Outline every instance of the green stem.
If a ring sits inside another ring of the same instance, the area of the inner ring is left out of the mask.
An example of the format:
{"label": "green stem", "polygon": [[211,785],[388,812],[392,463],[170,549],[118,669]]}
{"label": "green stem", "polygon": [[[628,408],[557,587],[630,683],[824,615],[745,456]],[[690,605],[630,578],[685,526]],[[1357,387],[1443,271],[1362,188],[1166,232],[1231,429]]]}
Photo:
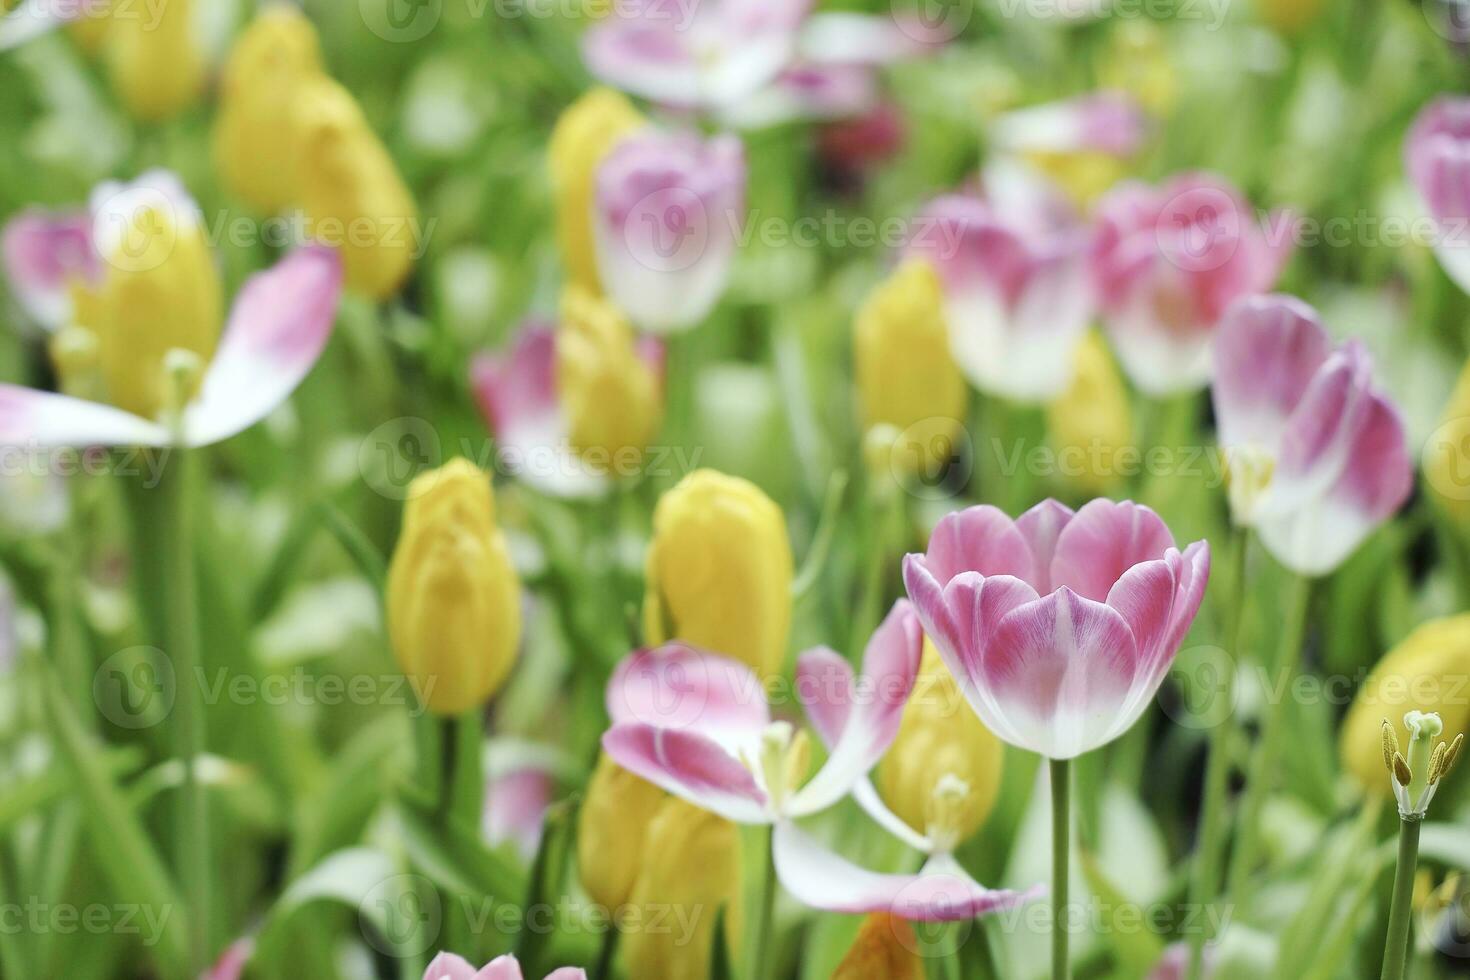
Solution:
{"label": "green stem", "polygon": [[620,935],[617,925],[609,923],[601,943],[596,970],[593,976],[598,980],[613,980],[613,968]]}
{"label": "green stem", "polygon": [[1230,866],[1228,894],[1231,906],[1238,908],[1249,907],[1252,874],[1258,859],[1261,846],[1260,825],[1263,807],[1277,771],[1289,692],[1300,662],[1311,590],[1311,579],[1297,573],[1293,579],[1286,607],[1286,619],[1272,677],[1267,686],[1269,696],[1272,686],[1280,696],[1268,697],[1259,742],[1252,757],[1240,807],[1238,824],[1239,838]]}
{"label": "green stem", "polygon": [[771,948],[774,932],[774,909],[777,884],[774,862],[772,829],[766,833],[764,865],[764,874],[759,910],[751,944],[747,949],[746,975],[753,980],[769,980],[775,976],[775,962],[774,952]]}
{"label": "green stem", "polygon": [[[1199,834],[1191,888],[1191,905],[1197,912],[1219,896],[1225,825],[1225,799],[1227,779],[1230,768],[1228,749],[1234,716],[1233,712],[1211,727],[1208,738],[1206,767]],[[1228,610],[1230,644],[1218,694],[1228,707],[1233,702],[1237,658],[1240,647],[1248,590],[1247,565],[1250,535],[1246,529],[1235,528],[1232,538],[1233,601]],[[1186,980],[1200,980],[1203,974],[1203,956],[1207,935],[1203,928],[1198,928],[1189,935],[1190,953]]]}
{"label": "green stem", "polygon": [[1407,959],[1413,889],[1419,844],[1421,822],[1417,820],[1401,820],[1397,866],[1395,872],[1392,901],[1381,976],[1382,980],[1400,980],[1404,977]]}
{"label": "green stem", "polygon": [[176,448],[173,471],[164,475],[157,492],[163,495],[161,520],[155,528],[163,571],[165,635],[176,678],[176,700],[173,730],[175,753],[184,767],[184,780],[178,795],[175,860],[189,909],[191,964],[197,973],[208,965],[210,946],[211,859],[207,794],[196,770],[206,745],[205,708],[200,680],[201,669],[196,571],[193,547],[196,514],[191,484],[192,453]]}
{"label": "green stem", "polygon": [[1049,760],[1052,801],[1052,900],[1053,910],[1052,933],[1052,980],[1070,980],[1069,939],[1067,924],[1067,909],[1070,866],[1070,760]]}

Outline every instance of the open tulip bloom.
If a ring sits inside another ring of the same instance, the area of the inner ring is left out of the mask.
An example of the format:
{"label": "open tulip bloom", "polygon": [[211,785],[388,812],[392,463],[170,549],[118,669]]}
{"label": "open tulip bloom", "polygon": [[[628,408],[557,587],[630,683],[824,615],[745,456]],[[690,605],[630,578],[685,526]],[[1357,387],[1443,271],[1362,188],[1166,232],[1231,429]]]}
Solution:
{"label": "open tulip bloom", "polygon": [[1371,358],[1355,340],[1335,350],[1314,309],[1292,296],[1270,295],[1242,299],[1227,313],[1215,345],[1216,370],[1213,397],[1220,441],[1229,469],[1232,510],[1238,525],[1255,527],[1264,546],[1284,565],[1302,574],[1323,575],[1340,565],[1372,531],[1400,508],[1411,490],[1413,467],[1399,413],[1374,383]]}
{"label": "open tulip bloom", "polygon": [[1424,206],[1437,226],[1432,248],[1442,267],[1461,289],[1470,291],[1470,200],[1470,98],[1446,95],[1433,100],[1420,112],[1405,139],[1404,150],[1405,169]]}
{"label": "open tulip bloom", "polygon": [[997,149],[1012,153],[1067,153],[1090,151],[1118,157],[1129,157],[1137,152],[1147,132],[1147,118],[1135,99],[1125,92],[1105,90],[1062,101],[1024,108],[1004,114],[992,121],[988,130],[991,142]]}
{"label": "open tulip bloom", "polygon": [[[120,445],[147,446],[202,446],[230,437],[265,417],[290,395],[316,363],[330,335],[342,287],[342,265],[336,251],[311,243],[294,250],[272,268],[248,278],[237,295],[216,348],[193,395],[174,419],[150,418],[100,402],[6,384],[0,385],[0,443],[45,448]],[[27,310],[47,329],[65,328],[73,314],[67,291],[74,285],[95,286],[124,242],[118,240],[139,207],[165,206],[182,232],[203,218],[196,205],[173,176],[155,171],[131,185],[104,184],[95,191],[90,213],[25,213],[4,230],[5,270]]]}
{"label": "open tulip bloom", "polygon": [[1199,540],[1180,552],[1163,520],[1145,505],[1097,499],[1075,512],[1055,501],[1043,501],[1014,521],[994,506],[977,506],[945,516],[935,528],[926,553],[906,556],[903,577],[918,616],[966,698],[987,727],[1003,740],[1051,759],[1068,760],[1105,744],[1132,728],[1156,694],[1201,604],[1210,564],[1208,543]]}
{"label": "open tulip bloom", "polygon": [[1291,222],[1280,212],[1262,222],[1238,190],[1222,179],[1206,173],[1183,174],[1158,187],[1135,182],[1122,183],[1102,197],[1097,209],[1098,227],[1092,250],[1092,267],[1105,324],[1124,369],[1142,391],[1154,398],[1199,389],[1211,376],[1210,345],[1221,317],[1235,299],[1272,288],[1292,246]]}
{"label": "open tulip bloom", "polygon": [[[461,957],[450,953],[441,953],[428,965],[422,980],[525,980],[523,972],[516,958],[510,955],[499,957],[478,970]],[[551,971],[544,980],[586,980],[586,972],[580,968],[565,967]]]}
{"label": "open tulip bloom", "polygon": [[881,874],[862,869],[822,847],[792,822],[831,807],[858,786],[892,743],[919,668],[924,637],[910,603],[900,600],[869,641],[860,679],[830,671],[832,651],[818,650],[804,655],[797,675],[807,680],[800,692],[816,727],[834,739],[827,763],[805,784],[805,745],[789,723],[773,720],[761,680],[741,663],[675,643],[635,654],[621,664],[608,687],[608,708],[614,723],[602,744],[615,763],[673,794],[737,823],[773,825],[773,861],[782,885],[803,902],[816,908],[853,913],[884,911],[927,922],[964,919],[1017,904],[1029,896],[981,887],[945,854],[916,875]]}
{"label": "open tulip bloom", "polygon": [[1093,316],[1094,300],[1086,263],[1087,236],[1070,206],[1042,177],[1010,164],[986,170],[986,195],[950,194],[932,201],[917,218],[904,255],[928,261],[938,273],[944,286],[946,318],[955,360],[972,384],[986,393],[1021,402],[1043,402],[1060,394],[1073,379],[1073,351]]}

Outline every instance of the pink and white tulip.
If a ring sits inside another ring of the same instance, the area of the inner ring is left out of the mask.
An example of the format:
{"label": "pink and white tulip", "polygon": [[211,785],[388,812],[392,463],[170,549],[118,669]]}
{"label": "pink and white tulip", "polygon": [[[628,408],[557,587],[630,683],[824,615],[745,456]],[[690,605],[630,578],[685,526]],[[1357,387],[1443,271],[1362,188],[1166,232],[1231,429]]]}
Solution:
{"label": "pink and white tulip", "polygon": [[947,515],[935,528],[926,553],[906,555],[903,568],[906,587],[925,629],[979,718],[1003,741],[1056,760],[1071,759],[1119,737],[1138,720],[1157,692],[1201,604],[1210,565],[1208,543],[1199,540],[1180,553],[1166,524],[1146,506],[1097,499],[1075,512],[1055,501],[1044,501],[1015,520],[990,505],[973,507]]}
{"label": "pink and white tulip", "polygon": [[[174,426],[94,401],[12,385],[0,385],[0,443],[38,448],[115,445],[160,446],[177,444],[200,446],[223,440],[253,425],[280,405],[303,380],[323,351],[332,328],[342,288],[342,262],[336,251],[311,243],[293,251],[272,268],[248,278],[237,295],[215,353],[205,370],[197,393]],[[118,254],[119,239],[136,207],[166,207],[178,222],[202,221],[197,206],[174,175],[155,170],[129,185],[105,184],[94,191],[91,212],[46,215],[33,211],[14,220],[4,235],[5,270],[16,293],[44,324],[53,329],[67,324],[70,308],[63,294],[73,278],[90,285],[103,272],[103,256]]]}
{"label": "pink and white tulip", "polygon": [[482,834],[492,845],[509,844],[528,863],[534,858],[541,842],[547,809],[552,801],[556,780],[552,760],[538,746],[501,742],[492,744],[487,755],[489,773],[482,812]]}
{"label": "pink and white tulip", "polygon": [[1433,249],[1442,267],[1461,289],[1470,291],[1470,213],[1470,97],[1441,96],[1428,104],[1417,116],[1407,135],[1403,149],[1405,168],[1427,211],[1437,225]]}
{"label": "pink and white tulip", "polygon": [[1147,117],[1135,99],[1125,92],[1105,90],[1062,101],[1020,109],[1001,115],[991,122],[988,132],[992,145],[999,150],[1010,153],[1070,153],[1091,151],[1119,157],[1130,157],[1140,149],[1147,132]]}
{"label": "pink and white tulip", "polygon": [[904,254],[929,261],[942,279],[952,354],[964,374],[980,391],[1016,401],[1041,403],[1064,392],[1073,375],[1073,351],[1092,318],[1094,299],[1086,263],[1087,236],[1071,207],[1041,176],[1007,164],[986,170],[986,195],[952,194],[937,199],[921,212]]}
{"label": "pink and white tulip", "polygon": [[670,107],[715,108],[734,105],[774,80],[790,63],[797,53],[799,31],[809,12],[810,0],[704,0],[693,5],[676,0],[638,0],[620,4],[615,15],[590,27],[583,38],[583,58],[591,73],[607,84]]}
{"label": "pink and white tulip", "polygon": [[710,312],[726,288],[743,221],[746,180],[745,153],[739,140],[729,134],[705,140],[693,135],[646,130],[622,140],[599,166],[596,178],[594,236],[601,277],[612,300],[641,329],[662,334],[692,329]]}
{"label": "pink and white tulip", "polygon": [[1411,492],[1413,467],[1400,414],[1375,383],[1370,355],[1355,341],[1335,350],[1313,307],[1291,296],[1268,295],[1239,300],[1226,315],[1215,344],[1216,372],[1213,395],[1220,442],[1230,469],[1232,510],[1237,524],[1255,527],[1264,546],[1285,565],[1303,574],[1322,575],[1338,567],[1374,529],[1396,512]]}
{"label": "pink and white tulip", "polygon": [[608,709],[614,723],[603,739],[603,747],[618,765],[692,803],[737,823],[773,825],[773,855],[779,877],[792,894],[814,907],[851,912],[884,911],[924,920],[966,919],[1023,900],[1017,893],[993,891],[954,874],[947,860],[916,875],[883,875],[862,869],[821,847],[792,821],[825,810],[849,794],[879,760],[897,734],[902,712],[916,680],[923,640],[918,619],[909,603],[901,599],[875,632],[865,651],[861,678],[829,671],[834,652],[818,649],[802,656],[798,694],[817,728],[831,738],[832,749],[825,765],[803,785],[799,764],[804,757],[787,722],[773,719],[762,682],[742,663],[677,644],[635,654],[621,664],[608,688]]}
{"label": "pink and white tulip", "polygon": [[1263,226],[1238,190],[1221,178],[1206,174],[1184,174],[1156,187],[1132,181],[1118,186],[1101,198],[1097,210],[1098,227],[1092,254],[1092,267],[1105,323],[1124,369],[1143,392],[1155,397],[1196,390],[1211,377],[1210,347],[1213,334],[1228,306],[1237,298],[1270,289],[1291,251],[1291,223],[1285,215],[1277,214]]}
{"label": "pink and white tulip", "polygon": [[[530,318],[524,323],[505,350],[477,354],[470,367],[471,389],[489,427],[495,436],[498,468],[555,497],[582,498],[600,495],[609,489],[611,478],[605,469],[589,464],[570,443],[571,424],[559,394],[557,379],[556,329],[549,320]],[[637,355],[662,376],[665,350],[661,342],[647,337],[637,340]]]}
{"label": "pink and white tulip", "polygon": [[[526,980],[517,959],[512,955],[501,956],[478,970],[467,961],[454,954],[441,952],[431,962],[424,973],[423,980]],[[586,980],[586,972],[580,968],[564,967],[552,971],[544,980]]]}

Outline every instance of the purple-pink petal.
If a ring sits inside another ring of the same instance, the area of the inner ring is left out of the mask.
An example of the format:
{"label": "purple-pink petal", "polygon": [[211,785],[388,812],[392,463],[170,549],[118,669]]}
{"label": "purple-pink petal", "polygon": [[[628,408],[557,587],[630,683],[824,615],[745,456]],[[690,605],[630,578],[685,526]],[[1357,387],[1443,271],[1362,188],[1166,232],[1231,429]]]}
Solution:
{"label": "purple-pink petal", "polygon": [[1025,538],[1014,521],[1001,510],[991,505],[980,505],[951,513],[942,518],[932,532],[923,562],[936,580],[943,584],[963,572],[972,571],[985,575],[1009,575],[1031,582],[1035,575],[1034,560]]}
{"label": "purple-pink petal", "polygon": [[761,823],[769,821],[766,810],[767,797],[751,773],[715,740],[697,731],[669,729],[638,723],[615,724],[602,738],[603,747],[618,765],[675,795],[728,819],[742,823]]}
{"label": "purple-pink petal", "polygon": [[1113,586],[1127,570],[1138,563],[1160,558],[1174,545],[1172,534],[1159,516],[1148,507],[1136,503],[1096,499],[1084,506],[1059,534],[1052,560],[1050,582],[1053,588],[1067,586],[1084,597],[1100,602],[1106,600]]}
{"label": "purple-pink petal", "polygon": [[830,750],[839,740],[847,725],[854,703],[855,676],[851,666],[840,654],[828,647],[818,647],[799,655],[796,672],[796,695],[823,744]]}
{"label": "purple-pink petal", "polygon": [[1241,298],[1226,313],[1214,343],[1215,377],[1212,394],[1222,443],[1227,449],[1252,444],[1274,454],[1279,445],[1285,424],[1318,370],[1330,355],[1331,342],[1314,309],[1295,297],[1275,294]]}
{"label": "purple-pink petal", "polygon": [[334,250],[320,245],[308,245],[292,252],[270,269],[256,274],[244,283],[232,308],[220,345],[205,373],[198,397],[188,408],[185,419],[186,437],[192,446],[206,445],[227,438],[254,424],[279,406],[305,378],[324,350],[334,323],[343,285],[342,259]]}
{"label": "purple-pink petal", "polygon": [[85,212],[48,212],[31,208],[6,223],[0,245],[5,275],[12,291],[28,315],[47,330],[63,326],[70,306],[69,289],[73,281],[91,285],[100,274],[100,261],[92,247],[92,221]]}
{"label": "purple-pink petal", "polygon": [[624,659],[615,671],[606,691],[606,706],[613,723],[636,722],[668,728],[695,728],[716,738],[757,735],[771,720],[764,687],[759,678],[743,663],[675,642],[657,648],[639,651]]}
{"label": "purple-pink petal", "polygon": [[855,866],[789,822],[777,823],[773,838],[773,858],[782,886],[804,904],[817,909],[853,914],[885,911],[913,921],[962,921],[1030,901],[1037,894],[988,889],[978,883],[947,857],[936,858],[918,874],[883,874]]}

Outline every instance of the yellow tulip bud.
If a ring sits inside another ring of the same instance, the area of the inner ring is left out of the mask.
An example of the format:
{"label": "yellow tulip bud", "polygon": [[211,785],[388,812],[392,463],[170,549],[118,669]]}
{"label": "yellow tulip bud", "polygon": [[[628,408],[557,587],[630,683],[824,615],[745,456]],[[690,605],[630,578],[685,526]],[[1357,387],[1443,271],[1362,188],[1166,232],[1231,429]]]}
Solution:
{"label": "yellow tulip bud", "polygon": [[502,532],[495,523],[493,491],[488,477],[467,460],[458,459],[418,477],[410,484],[402,531],[389,568],[386,600],[389,637],[399,664],[431,711],[441,715],[458,714],[482,704],[497,691],[516,661],[521,631],[520,585]]}
{"label": "yellow tulip bud", "polygon": [[918,954],[918,942],[911,926],[904,920],[887,913],[873,913],[866,917],[851,947],[832,975],[831,980],[923,980],[925,975],[923,958]]}
{"label": "yellow tulip bud", "polygon": [[75,324],[57,334],[50,348],[63,390],[101,400],[147,418],[157,418],[181,406],[173,402],[192,395],[194,391],[175,392],[164,367],[167,354],[176,349],[192,352],[204,363],[212,357],[223,323],[223,289],[198,214],[160,204],[139,207],[120,217],[125,223],[105,254],[102,279],[94,288],[75,283],[72,288]]}
{"label": "yellow tulip bud", "polygon": [[658,500],[653,519],[653,537],[647,554],[644,617],[645,641],[652,645],[676,639],[743,661],[765,679],[778,674],[783,667],[791,622],[793,562],[784,515],[778,506],[751,482],[703,468],[689,474]]}
{"label": "yellow tulip bud", "polygon": [[298,201],[309,219],[308,233],[338,248],[343,258],[347,286],[375,300],[392,296],[410,273],[418,245],[418,209],[389,152],[369,126],[353,96],[343,87],[327,77],[317,77],[302,84],[293,121],[297,141]]}
{"label": "yellow tulip bud", "polygon": [[908,260],[872,292],[856,315],[854,337],[855,372],[864,430],[883,424],[896,429],[898,442],[890,448],[894,465],[911,465],[915,470],[926,469],[951,457],[965,412],[967,394],[965,383],[951,355],[943,308],[942,286],[935,270],[922,260]]}
{"label": "yellow tulip bud", "polygon": [[198,39],[196,19],[199,15],[196,0],[169,0],[156,5],[141,5],[126,16],[117,14],[109,19],[104,39],[104,59],[111,84],[119,99],[135,118],[152,122],[168,119],[194,104],[203,92],[206,71],[205,58]]}
{"label": "yellow tulip bud", "polygon": [[80,7],[80,15],[67,24],[67,31],[77,45],[90,55],[95,55],[101,51],[112,19],[112,5],[110,0],[89,0]]}
{"label": "yellow tulip bud", "polygon": [[1169,53],[1164,31],[1151,20],[1131,19],[1119,23],[1112,33],[1099,68],[1099,87],[1127,91],[1151,114],[1160,117],[1167,116],[1173,108],[1178,96],[1177,74]]}
{"label": "yellow tulip bud", "polygon": [[1384,770],[1382,722],[1387,719],[1405,743],[1411,735],[1403,723],[1404,714],[1414,710],[1439,714],[1446,736],[1470,730],[1470,613],[1430,621],[1418,627],[1380,660],[1360,688],[1342,724],[1339,747],[1343,766],[1371,794],[1388,797],[1391,787]]}
{"label": "yellow tulip bud", "polygon": [[213,158],[220,176],[232,192],[262,213],[276,213],[296,202],[297,141],[292,126],[292,106],[303,86],[322,75],[320,48],[314,25],[297,7],[277,3],[262,10],[236,42],[224,69],[220,89],[220,106],[213,133]]}
{"label": "yellow tulip bud", "polygon": [[1089,495],[1104,494],[1118,485],[1123,467],[1118,455],[1133,444],[1131,409],[1123,379],[1102,336],[1095,331],[1087,334],[1077,346],[1074,357],[1075,373],[1069,389],[1046,407],[1049,438],[1058,457],[1058,471],[1062,478],[1080,492]]}
{"label": "yellow tulip bud", "polygon": [[564,111],[554,127],[549,146],[550,175],[556,208],[557,236],[568,277],[573,282],[596,293],[601,293],[592,229],[596,171],[601,162],[622,137],[644,125],[645,121],[625,96],[613,90],[599,87],[588,91]]}
{"label": "yellow tulip bud", "polygon": [[1470,525],[1470,360],[1460,374],[1438,427],[1426,445],[1422,463],[1427,486],[1438,503],[1456,522]]}
{"label": "yellow tulip bud", "polygon": [[682,800],[671,797],[664,801],[647,829],[642,865],[634,889],[622,939],[629,976],[644,980],[701,980],[708,977],[717,915],[723,907],[728,950],[738,950],[742,916],[742,861],[740,828],[730,822]]}
{"label": "yellow tulip bud", "polygon": [[[932,643],[926,636],[919,677],[901,719],[899,733],[875,772],[875,786],[890,809],[919,833],[935,833],[954,846],[971,836],[982,826],[994,807],[999,791],[1004,758],[1003,743],[982,724],[967,703]],[[963,791],[946,812],[936,813],[936,800],[947,776],[962,782]]]}
{"label": "yellow tulip bud", "polygon": [[668,797],[661,789],[620,767],[604,752],[599,758],[578,815],[577,857],[580,879],[589,896],[597,903],[609,909],[618,909],[628,902],[644,860],[645,835],[658,810]]}
{"label": "yellow tulip bud", "polygon": [[581,452],[595,451],[604,461],[641,451],[652,441],[661,420],[660,380],[652,366],[639,356],[631,327],[615,305],[574,284],[564,291],[556,340],[558,395],[570,424],[570,443]]}

